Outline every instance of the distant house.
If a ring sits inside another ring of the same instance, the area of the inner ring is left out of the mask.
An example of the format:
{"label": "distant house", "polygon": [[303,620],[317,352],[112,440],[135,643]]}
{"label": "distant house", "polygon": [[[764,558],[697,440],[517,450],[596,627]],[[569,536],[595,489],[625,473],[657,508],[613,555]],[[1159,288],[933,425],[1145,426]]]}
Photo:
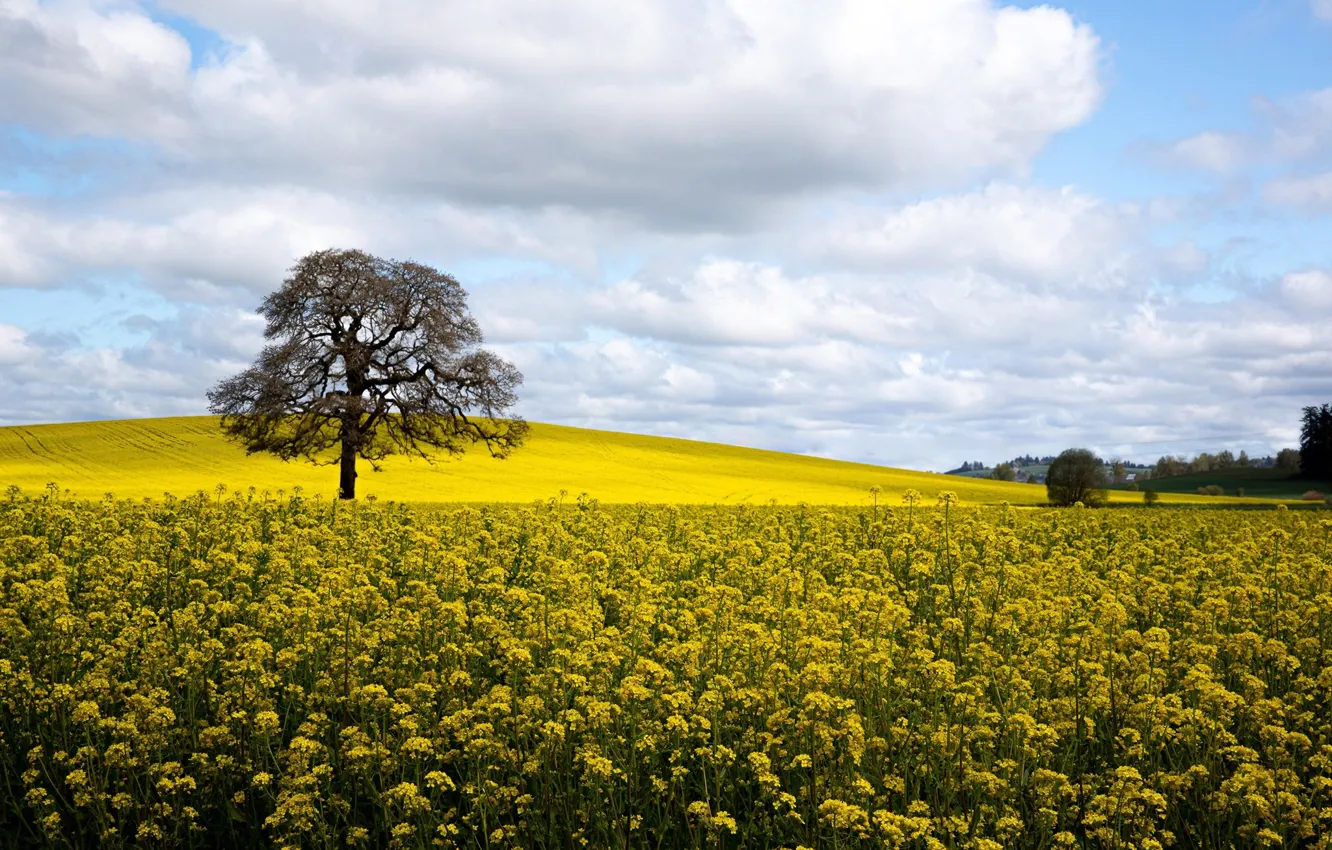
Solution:
{"label": "distant house", "polygon": [[1137,473],[1127,473],[1124,478],[1125,482],[1131,482],[1135,481]]}

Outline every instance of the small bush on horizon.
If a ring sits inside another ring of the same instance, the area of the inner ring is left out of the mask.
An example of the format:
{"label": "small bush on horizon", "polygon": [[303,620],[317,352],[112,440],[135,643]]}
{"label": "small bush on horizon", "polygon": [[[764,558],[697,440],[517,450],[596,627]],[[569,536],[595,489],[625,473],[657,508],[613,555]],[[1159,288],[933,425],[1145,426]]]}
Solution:
{"label": "small bush on horizon", "polygon": [[1160,499],[1160,495],[1153,489],[1149,488],[1143,492],[1143,501],[1145,505],[1152,506],[1158,503]]}
{"label": "small bush on horizon", "polygon": [[1325,495],[1320,491],[1311,489],[1304,493],[1301,498],[1305,501],[1325,501]]}
{"label": "small bush on horizon", "polygon": [[1197,487],[1196,491],[1197,495],[1212,496],[1219,496],[1224,495],[1224,489],[1219,485],[1214,484]]}

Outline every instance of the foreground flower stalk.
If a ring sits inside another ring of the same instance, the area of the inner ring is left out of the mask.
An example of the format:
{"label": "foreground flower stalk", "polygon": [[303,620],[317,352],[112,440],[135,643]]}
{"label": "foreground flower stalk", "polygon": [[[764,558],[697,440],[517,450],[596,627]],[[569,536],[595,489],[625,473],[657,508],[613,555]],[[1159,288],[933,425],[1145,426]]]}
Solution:
{"label": "foreground flower stalk", "polygon": [[0,497],[0,832],[17,844],[61,846],[490,847],[1332,847],[1332,524],[1315,511],[1069,510],[968,509],[911,494],[902,509],[602,506],[583,497],[575,504],[429,508],[236,493],[146,502],[65,500],[54,490]]}

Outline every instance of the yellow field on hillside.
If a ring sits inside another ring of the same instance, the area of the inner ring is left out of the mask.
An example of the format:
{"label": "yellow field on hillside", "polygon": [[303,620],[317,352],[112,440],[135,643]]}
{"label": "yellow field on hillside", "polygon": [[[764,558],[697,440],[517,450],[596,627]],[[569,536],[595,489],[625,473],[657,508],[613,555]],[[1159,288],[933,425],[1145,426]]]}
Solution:
{"label": "yellow field on hillside", "polygon": [[[583,493],[607,503],[735,504],[792,503],[869,505],[871,485],[881,486],[880,504],[897,505],[904,490],[916,489],[931,501],[940,490],[952,490],[963,503],[1031,505],[1045,501],[1045,487],[940,475],[704,442],[584,429],[535,423],[526,445],[507,460],[494,460],[483,450],[434,463],[391,457],[377,474],[362,460],[357,495],[416,502],[524,502],[555,497],[564,489],[570,501]],[[55,483],[81,497],[159,497],[166,492],[181,496],[223,484],[232,489],[287,490],[299,485],[309,494],[336,494],[337,468],[247,454],[221,435],[216,417],[185,417],[0,428],[0,488],[15,484],[27,492]],[[1163,494],[1163,501],[1218,504],[1238,499]],[[1115,493],[1115,501],[1139,501],[1137,493]]]}

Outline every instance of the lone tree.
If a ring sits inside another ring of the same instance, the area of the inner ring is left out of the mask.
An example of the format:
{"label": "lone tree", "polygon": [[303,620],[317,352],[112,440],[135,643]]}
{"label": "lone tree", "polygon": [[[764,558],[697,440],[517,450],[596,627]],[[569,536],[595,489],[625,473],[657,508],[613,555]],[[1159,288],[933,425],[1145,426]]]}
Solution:
{"label": "lone tree", "polygon": [[1050,465],[1046,478],[1048,500],[1052,505],[1070,506],[1078,502],[1090,507],[1104,504],[1107,498],[1107,478],[1100,459],[1087,449],[1068,449],[1061,453]]}
{"label": "lone tree", "polygon": [[1300,473],[1304,478],[1332,479],[1332,405],[1325,404],[1321,406],[1310,406],[1303,408],[1299,460]]}
{"label": "lone tree", "polygon": [[340,499],[354,499],[358,456],[378,470],[378,461],[392,454],[412,454],[430,460],[432,449],[460,455],[468,444],[483,442],[493,457],[503,457],[520,444],[529,427],[522,418],[504,416],[514,404],[522,377],[513,365],[481,347],[482,333],[466,307],[466,293],[453,277],[418,263],[383,260],[358,250],[322,250],[299,259],[279,290],[266,297],[258,311],[266,320],[266,345],[253,366],[219,384],[208,394],[211,412],[221,415],[224,432],[244,445],[248,453],[267,452],[287,460],[304,457],[317,463],[340,464]]}

